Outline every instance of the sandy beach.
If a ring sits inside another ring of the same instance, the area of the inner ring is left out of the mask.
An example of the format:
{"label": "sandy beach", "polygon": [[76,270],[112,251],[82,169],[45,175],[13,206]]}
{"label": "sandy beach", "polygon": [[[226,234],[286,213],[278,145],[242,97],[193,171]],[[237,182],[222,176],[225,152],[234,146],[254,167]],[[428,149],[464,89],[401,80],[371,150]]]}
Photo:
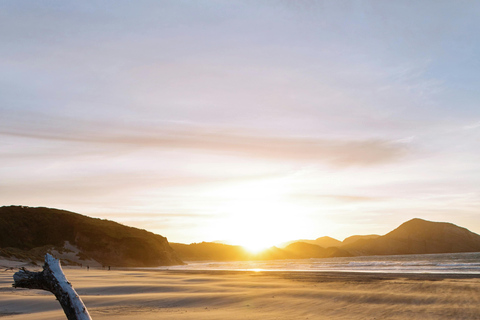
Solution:
{"label": "sandy beach", "polygon": [[[425,319],[480,319],[480,276],[404,275],[333,273],[284,272],[161,271],[84,269],[65,267],[64,271],[85,303],[93,319],[117,320],[134,318],[147,320],[152,319]],[[52,294],[37,290],[17,289],[11,288],[13,271],[0,271],[0,318],[5,319],[39,320],[46,319],[55,320],[66,319],[58,303]]]}

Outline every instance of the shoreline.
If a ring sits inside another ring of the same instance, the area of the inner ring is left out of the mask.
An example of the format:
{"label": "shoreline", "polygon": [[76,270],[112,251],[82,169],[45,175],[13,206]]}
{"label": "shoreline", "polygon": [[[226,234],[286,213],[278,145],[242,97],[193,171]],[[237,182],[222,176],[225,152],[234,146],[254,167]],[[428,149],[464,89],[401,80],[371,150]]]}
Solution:
{"label": "shoreline", "polygon": [[[133,271],[193,275],[214,275],[219,276],[231,274],[248,274],[254,276],[272,276],[287,279],[309,281],[364,281],[404,279],[421,281],[425,280],[432,281],[436,281],[452,279],[480,279],[480,273],[468,273],[464,272],[460,273],[446,272],[405,272],[371,271],[317,270],[272,270],[264,269],[258,270],[205,269],[177,269],[166,267],[161,267],[161,269],[149,268],[115,267],[111,271]],[[11,271],[17,272],[19,268],[24,267],[28,270],[35,271],[41,271],[43,264],[34,264],[20,260],[0,259],[0,268],[5,269],[4,272]],[[62,265],[63,270],[85,270],[87,269],[76,266]],[[91,270],[108,271],[97,266],[90,267]]]}
{"label": "shoreline", "polygon": [[[113,267],[111,271],[131,271],[154,272],[162,272],[174,274],[184,274],[199,275],[203,274],[216,275],[220,276],[230,274],[249,274],[257,276],[274,276],[289,279],[319,280],[330,281],[339,281],[360,279],[366,281],[377,280],[407,279],[420,281],[424,280],[435,281],[453,279],[480,279],[480,273],[473,273],[461,272],[457,273],[451,272],[408,272],[370,271],[356,271],[334,270],[293,270],[243,269],[175,269],[175,266],[161,266],[159,267],[143,267],[139,268],[131,267]],[[33,264],[31,262],[2,258],[0,261],[0,266],[5,272],[10,271],[16,272],[18,269],[23,267],[30,271],[42,270],[43,263]],[[85,267],[66,265],[62,265],[62,270],[86,270]],[[98,266],[90,266],[90,270],[108,271]],[[219,262],[217,261],[201,261],[204,262]]]}

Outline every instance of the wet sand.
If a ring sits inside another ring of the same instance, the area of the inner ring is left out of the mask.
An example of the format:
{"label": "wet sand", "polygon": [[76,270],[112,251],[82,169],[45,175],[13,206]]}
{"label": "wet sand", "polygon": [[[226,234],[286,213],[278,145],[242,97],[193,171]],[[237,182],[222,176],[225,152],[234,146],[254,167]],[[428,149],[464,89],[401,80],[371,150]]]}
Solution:
{"label": "wet sand", "polygon": [[[384,274],[343,273],[327,272],[243,272],[221,271],[161,271],[80,269],[67,267],[63,268],[68,278],[84,301],[93,319],[117,320],[130,319],[247,319],[449,319],[480,319],[480,276]],[[60,306],[52,294],[39,290],[15,289],[11,287],[13,271],[2,271],[0,273],[0,317],[4,320],[47,320],[66,319]]]}

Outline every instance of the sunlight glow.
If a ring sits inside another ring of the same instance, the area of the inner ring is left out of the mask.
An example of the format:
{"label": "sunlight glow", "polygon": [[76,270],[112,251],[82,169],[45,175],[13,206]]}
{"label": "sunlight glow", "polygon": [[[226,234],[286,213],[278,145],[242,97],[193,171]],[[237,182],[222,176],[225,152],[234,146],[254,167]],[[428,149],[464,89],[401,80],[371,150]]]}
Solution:
{"label": "sunlight glow", "polygon": [[253,253],[258,253],[263,250],[294,238],[299,237],[308,229],[309,224],[305,214],[306,209],[299,205],[288,201],[286,185],[275,181],[262,182],[237,185],[227,190],[222,191],[227,198],[222,209],[223,217],[219,223],[222,227],[221,238],[226,240],[231,244],[240,245]]}

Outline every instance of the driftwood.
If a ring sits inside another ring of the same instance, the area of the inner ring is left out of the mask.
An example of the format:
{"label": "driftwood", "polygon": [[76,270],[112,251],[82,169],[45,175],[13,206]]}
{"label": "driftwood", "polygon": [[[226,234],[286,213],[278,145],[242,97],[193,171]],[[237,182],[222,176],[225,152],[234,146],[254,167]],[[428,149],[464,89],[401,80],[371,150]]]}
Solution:
{"label": "driftwood", "polygon": [[13,275],[14,282],[13,287],[18,288],[40,289],[52,292],[60,303],[66,315],[68,320],[92,320],[83,302],[66,278],[60,265],[60,261],[54,258],[50,254],[46,254],[45,261],[42,272],[33,272],[26,270],[23,268]]}

